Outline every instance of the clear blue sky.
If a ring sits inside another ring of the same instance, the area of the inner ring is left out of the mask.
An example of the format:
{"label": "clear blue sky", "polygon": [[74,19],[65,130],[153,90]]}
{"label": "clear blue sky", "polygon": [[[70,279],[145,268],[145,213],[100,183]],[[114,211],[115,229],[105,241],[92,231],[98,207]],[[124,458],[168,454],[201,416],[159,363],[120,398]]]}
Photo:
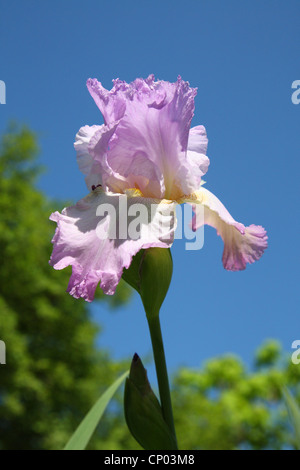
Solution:
{"label": "clear blue sky", "polygon": [[[198,87],[193,125],[204,124],[208,131],[211,165],[206,178],[208,188],[221,198],[235,218],[246,224],[262,224],[269,232],[269,248],[261,260],[240,273],[225,272],[221,262],[223,243],[212,228],[205,229],[205,247],[199,252],[185,252],[183,242],[177,241],[173,248],[174,274],[171,288],[161,314],[168,362],[172,371],[180,364],[198,366],[207,358],[229,352],[237,353],[249,362],[255,349],[266,338],[278,338],[288,351],[293,340],[300,339],[299,313],[299,239],[300,105],[291,104],[292,82],[300,78],[299,56],[300,34],[300,0],[184,0],[121,1],[87,0],[1,0],[0,5],[0,79],[7,83],[7,105],[0,105],[0,132],[4,131],[9,120],[14,118],[29,125],[41,135],[42,161],[49,170],[41,179],[40,186],[49,196],[76,201],[87,194],[84,179],[77,167],[73,145],[74,136],[81,125],[102,123],[102,118],[85,86],[86,78],[97,77],[107,89],[111,87],[111,80],[118,77],[127,81],[154,73],[158,79],[175,81],[179,74],[194,87]],[[136,297],[129,306],[111,314],[104,305],[93,306],[93,311],[105,329],[99,344],[110,348],[115,358],[131,355],[136,351],[144,357],[150,350],[149,338],[140,299]]]}

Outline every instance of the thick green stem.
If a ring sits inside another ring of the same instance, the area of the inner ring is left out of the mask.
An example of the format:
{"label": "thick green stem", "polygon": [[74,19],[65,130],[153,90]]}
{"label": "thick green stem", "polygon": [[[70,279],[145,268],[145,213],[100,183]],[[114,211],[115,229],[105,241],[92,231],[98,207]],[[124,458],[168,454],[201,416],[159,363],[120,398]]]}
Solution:
{"label": "thick green stem", "polygon": [[175,442],[177,443],[173,414],[171,399],[170,389],[167,370],[164,348],[159,317],[159,315],[151,316],[147,317],[151,338],[153,350],[156,369],[161,405],[164,418],[169,427],[170,430],[174,436]]}

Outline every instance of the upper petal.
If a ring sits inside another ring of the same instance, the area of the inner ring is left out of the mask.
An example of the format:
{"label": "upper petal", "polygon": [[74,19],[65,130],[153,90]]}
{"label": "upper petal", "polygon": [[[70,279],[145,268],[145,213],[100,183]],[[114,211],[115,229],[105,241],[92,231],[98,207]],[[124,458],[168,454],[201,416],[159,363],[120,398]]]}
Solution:
{"label": "upper petal", "polygon": [[128,102],[136,99],[147,104],[147,106],[159,109],[169,102],[173,95],[173,90],[174,84],[169,82],[161,81],[155,82],[154,75],[150,75],[146,80],[139,78],[128,84],[124,81],[117,79],[113,80],[113,88],[110,90],[105,89],[97,79],[87,79],[87,87],[96,104],[99,108],[104,118],[106,124],[119,120],[124,116]]}
{"label": "upper petal", "polygon": [[206,155],[208,142],[205,127],[200,125],[190,129],[188,141],[188,147],[186,156],[188,165],[182,167],[180,177],[182,181],[182,187],[185,194],[189,194],[200,188],[202,176],[207,173],[210,162],[209,158]]}
{"label": "upper petal", "polygon": [[[106,294],[113,294],[122,275],[123,269],[129,267],[133,256],[142,249],[153,247],[167,248],[172,245],[176,226],[174,204],[138,197],[133,194],[125,195],[106,193],[99,189],[95,191],[80,201],[74,206],[64,209],[61,214],[56,212],[49,218],[57,223],[57,228],[53,240],[54,249],[49,263],[56,269],[62,269],[69,265],[73,266],[68,291],[76,298],[82,297],[88,301],[93,301],[96,288],[100,281],[101,287]],[[143,216],[134,216],[142,212]]]}
{"label": "upper petal", "polygon": [[[112,91],[105,90],[100,83],[95,80],[88,80],[88,87],[103,115],[107,124],[119,119],[119,124],[109,143],[109,149],[107,153],[107,162],[112,171],[124,177],[125,181],[130,176],[130,186],[138,187],[147,196],[153,196],[153,185],[150,187],[147,175],[151,174],[157,192],[154,196],[176,199],[184,194],[190,193],[199,187],[199,179],[203,173],[203,157],[199,166],[195,165],[195,159],[187,154],[190,125],[194,110],[194,98],[197,92],[180,78],[174,83],[159,81],[155,82],[151,75],[147,80],[139,79],[129,84],[116,79]],[[199,150],[199,145],[194,143],[201,138],[203,149],[204,143],[203,129],[195,129],[191,135],[191,146]],[[130,173],[123,171],[128,167],[132,168]],[[143,177],[146,179],[143,185]]]}
{"label": "upper petal", "polygon": [[205,156],[207,152],[208,140],[206,130],[204,126],[200,125],[190,129],[188,141],[188,150],[197,152],[200,154],[204,154]]}
{"label": "upper petal", "polygon": [[97,132],[106,126],[102,126],[95,125],[93,126],[85,126],[81,128],[76,135],[74,146],[76,152],[77,162],[80,170],[85,176],[86,183],[89,189],[94,185],[102,184],[101,173],[92,171],[94,160],[93,156],[89,152],[89,148],[90,142],[93,138]]}
{"label": "upper petal", "polygon": [[[246,227],[242,224],[234,220],[220,200],[205,188],[202,188],[195,193],[194,197],[190,198],[188,202],[194,202],[195,215],[193,221],[193,230],[197,229],[205,223],[215,228],[224,241],[223,264],[225,269],[233,271],[241,270],[245,269],[247,263],[252,263],[260,258],[263,254],[268,245],[266,232],[264,228],[260,226],[252,225]],[[204,220],[197,212],[197,205],[200,204],[204,206]]]}
{"label": "upper petal", "polygon": [[106,90],[102,85],[97,79],[89,79],[87,82],[87,87],[96,104],[99,108],[103,116],[104,120],[106,124],[116,121],[122,118],[125,112],[126,108],[126,100],[122,92],[126,89],[127,85],[125,82],[116,81],[118,82],[111,91]]}

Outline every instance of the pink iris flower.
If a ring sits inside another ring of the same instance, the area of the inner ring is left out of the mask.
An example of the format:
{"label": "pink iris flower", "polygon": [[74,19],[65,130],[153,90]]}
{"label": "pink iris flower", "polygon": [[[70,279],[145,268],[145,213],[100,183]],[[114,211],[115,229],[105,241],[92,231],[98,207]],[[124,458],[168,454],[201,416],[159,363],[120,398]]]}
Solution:
{"label": "pink iris flower", "polygon": [[[76,136],[75,147],[79,167],[84,175],[90,193],[75,205],[64,209],[62,213],[56,212],[49,218],[58,224],[53,240],[54,249],[49,263],[56,269],[62,269],[72,264],[72,271],[68,291],[73,297],[93,301],[98,283],[106,294],[113,295],[125,269],[129,267],[133,257],[142,249],[153,247],[169,248],[173,244],[176,225],[175,209],[177,204],[192,203],[195,214],[192,224],[195,231],[204,224],[214,227],[224,242],[223,264],[225,269],[233,271],[245,269],[247,263],[252,263],[260,258],[267,247],[266,231],[260,226],[252,225],[246,227],[234,219],[216,196],[202,186],[202,177],[208,171],[209,160],[206,155],[208,142],[204,126],[190,127],[194,111],[194,99],[197,91],[179,77],[176,83],[154,80],[153,74],[146,79],[137,79],[129,84],[117,79],[109,92],[95,79],[88,79],[87,87],[104,118],[104,125],[83,126]],[[148,230],[143,230],[138,238],[101,236],[113,231],[116,222],[109,212],[99,214],[99,208],[109,205],[115,208],[117,217],[121,217],[119,201],[125,198],[129,212],[133,204],[141,204],[146,207],[155,206],[155,212],[148,221]]]}

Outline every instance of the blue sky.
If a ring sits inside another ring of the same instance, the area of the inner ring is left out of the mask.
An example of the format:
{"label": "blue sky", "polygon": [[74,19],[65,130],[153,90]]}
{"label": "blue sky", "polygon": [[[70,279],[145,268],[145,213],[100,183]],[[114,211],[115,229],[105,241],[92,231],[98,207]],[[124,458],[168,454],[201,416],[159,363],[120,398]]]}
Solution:
{"label": "blue sky", "polygon": [[[42,152],[41,158],[48,170],[39,183],[48,196],[76,201],[87,193],[83,177],[77,167],[73,145],[74,136],[81,126],[103,123],[101,115],[84,85],[88,77],[98,78],[106,88],[111,88],[111,80],[118,77],[127,81],[154,73],[158,79],[175,81],[179,74],[198,90],[195,114],[192,125],[205,124],[208,133],[211,164],[206,179],[208,188],[218,196],[236,219],[248,225],[252,223],[265,226],[269,235],[269,248],[261,260],[240,273],[225,272],[221,262],[223,243],[212,228],[206,228],[204,248],[200,252],[185,251],[183,242],[177,241],[173,247],[174,273],[172,284],[161,314],[168,363],[172,372],[180,364],[197,366],[210,357],[230,352],[238,354],[250,363],[254,350],[266,338],[278,338],[289,352],[293,341],[300,338],[299,315],[299,194],[300,106],[291,103],[292,82],[300,79],[299,54],[300,28],[300,4],[298,0],[244,0],[171,0],[134,1],[74,0],[0,0],[0,79],[5,81],[7,88],[7,105],[0,105],[0,132],[4,131],[10,119],[15,119],[28,124],[39,133]],[[130,305],[112,314],[103,304],[91,307],[104,328],[99,344],[109,348],[116,358],[131,355],[136,351],[144,358],[150,350],[150,341],[140,300],[136,296]]]}

